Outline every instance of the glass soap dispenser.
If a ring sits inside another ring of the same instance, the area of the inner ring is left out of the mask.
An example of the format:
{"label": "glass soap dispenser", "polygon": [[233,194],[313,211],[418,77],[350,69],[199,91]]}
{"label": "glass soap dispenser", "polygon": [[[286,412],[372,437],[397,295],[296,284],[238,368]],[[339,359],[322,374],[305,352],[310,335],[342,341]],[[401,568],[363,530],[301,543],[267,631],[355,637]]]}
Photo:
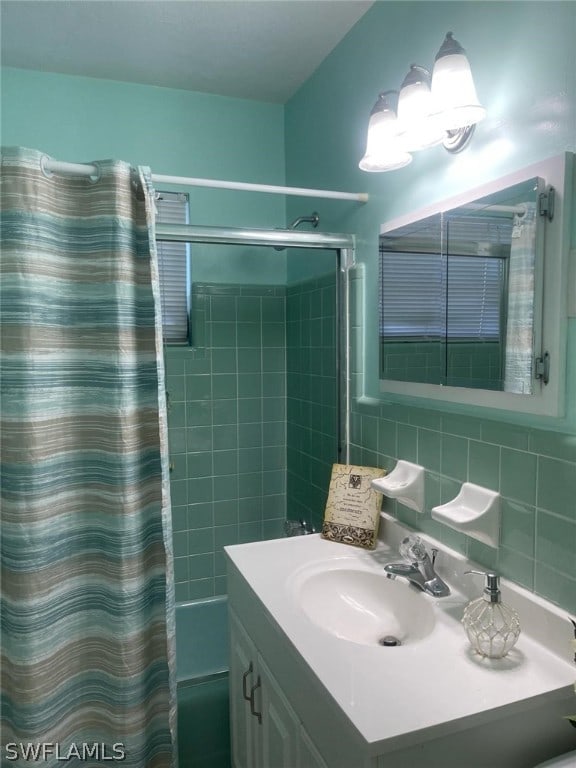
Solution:
{"label": "glass soap dispenser", "polygon": [[482,596],[472,601],[466,606],[462,620],[465,629],[470,642],[475,652],[485,657],[492,658],[502,658],[510,651],[517,642],[521,629],[518,615],[516,611],[502,602],[498,574],[491,572],[476,571],[472,570],[465,573],[483,575],[486,581]]}

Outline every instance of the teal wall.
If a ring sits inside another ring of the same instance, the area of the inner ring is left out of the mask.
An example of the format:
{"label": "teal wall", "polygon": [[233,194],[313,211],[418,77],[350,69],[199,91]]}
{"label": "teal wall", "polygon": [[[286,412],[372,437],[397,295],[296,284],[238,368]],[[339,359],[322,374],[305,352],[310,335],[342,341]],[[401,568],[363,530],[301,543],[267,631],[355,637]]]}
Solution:
{"label": "teal wall", "polygon": [[[377,2],[286,106],[287,184],[370,193],[367,205],[319,200],[317,207],[324,229],[355,233],[366,286],[367,346],[374,353],[361,363],[367,372],[366,390],[379,404],[354,404],[352,419],[352,461],[392,468],[400,458],[421,463],[427,468],[427,512],[422,517],[399,505],[386,503],[386,508],[405,522],[432,535],[567,608],[576,612],[576,320],[570,320],[568,349],[567,416],[559,419],[519,417],[507,412],[451,406],[415,398],[381,397],[378,392],[377,283],[378,232],[382,222],[576,147],[576,4],[569,2]],[[365,149],[367,118],[379,92],[398,87],[412,62],[429,66],[449,29],[468,51],[481,103],[489,110],[486,120],[478,125],[471,146],[460,155],[450,155],[440,146],[415,155],[411,165],[396,172],[365,174],[357,168]],[[451,499],[466,479],[502,492],[503,518],[501,546],[497,552],[432,521],[430,507]],[[288,217],[296,214],[296,203],[288,201]],[[572,246],[576,243],[576,220],[574,216]]]}
{"label": "teal wall", "polygon": [[[284,111],[281,105],[150,86],[8,68],[3,68],[1,81],[2,97],[1,140],[4,145],[20,145],[39,149],[59,160],[83,162],[114,157],[131,163],[149,166],[153,173],[283,185],[285,180],[284,133]],[[185,187],[190,196],[191,223],[210,226],[285,227],[285,196],[202,188]],[[223,250],[196,248],[194,279],[204,281],[222,281],[222,259],[226,260],[226,279],[251,283],[284,283],[286,279],[286,254],[264,249],[259,252],[222,254]],[[162,185],[161,189],[179,189],[174,186]]]}

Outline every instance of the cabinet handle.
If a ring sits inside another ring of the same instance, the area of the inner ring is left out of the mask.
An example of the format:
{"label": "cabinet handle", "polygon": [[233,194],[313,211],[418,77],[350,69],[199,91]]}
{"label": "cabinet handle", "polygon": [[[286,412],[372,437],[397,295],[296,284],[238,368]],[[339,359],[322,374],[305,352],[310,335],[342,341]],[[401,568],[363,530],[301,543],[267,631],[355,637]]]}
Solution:
{"label": "cabinet handle", "polygon": [[251,689],[250,696],[249,698],[250,702],[250,708],[251,714],[257,718],[260,725],[262,722],[262,713],[255,710],[255,705],[254,696],[255,692],[261,685],[261,680],[259,675],[256,683]]}
{"label": "cabinet handle", "polygon": [[243,675],[242,686],[243,694],[243,698],[247,701],[251,701],[251,696],[247,692],[247,687],[246,685],[248,676],[252,674],[253,670],[253,665],[252,660],[247,670]]}

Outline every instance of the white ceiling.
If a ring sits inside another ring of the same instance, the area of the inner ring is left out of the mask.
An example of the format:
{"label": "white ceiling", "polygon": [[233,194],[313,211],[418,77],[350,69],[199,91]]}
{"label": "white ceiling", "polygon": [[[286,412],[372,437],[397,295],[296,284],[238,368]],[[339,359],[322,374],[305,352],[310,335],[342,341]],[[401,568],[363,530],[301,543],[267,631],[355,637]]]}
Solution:
{"label": "white ceiling", "polygon": [[1,20],[1,58],[2,65],[161,86],[285,104],[374,2],[361,0],[2,0],[0,4]]}

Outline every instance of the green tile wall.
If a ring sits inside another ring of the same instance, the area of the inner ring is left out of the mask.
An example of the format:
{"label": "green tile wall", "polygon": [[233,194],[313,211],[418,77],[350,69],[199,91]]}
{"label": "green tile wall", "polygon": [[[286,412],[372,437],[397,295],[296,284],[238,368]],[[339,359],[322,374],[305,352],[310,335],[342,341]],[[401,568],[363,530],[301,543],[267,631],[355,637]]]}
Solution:
{"label": "green tile wall", "polygon": [[[572,612],[576,612],[576,438],[572,435],[412,407],[382,404],[378,406],[356,405],[352,417],[352,461],[392,469],[397,459],[414,461],[426,467],[426,513],[421,515],[389,499],[384,499],[384,509],[413,528],[424,531],[489,568],[494,568],[503,575]],[[448,501],[456,495],[465,480],[500,492],[502,499],[501,546],[496,550],[432,520],[430,513],[431,507]]]}
{"label": "green tile wall", "polygon": [[381,366],[383,378],[411,382],[431,383],[435,384],[442,383],[452,386],[462,386],[486,389],[500,389],[502,376],[500,346],[498,342],[451,342],[447,345],[439,341],[396,341],[388,339],[381,340]]}
{"label": "green tile wall", "polygon": [[328,275],[292,284],[287,288],[286,305],[287,371],[287,458],[288,516],[293,519],[304,519],[319,531],[322,522],[332,464],[338,460],[338,423],[336,359],[336,278],[334,272]]}
{"label": "green tile wall", "polygon": [[286,508],[286,406],[285,287],[279,286],[196,284],[193,290],[193,347],[167,347],[165,352],[169,403],[169,442],[171,465],[171,491],[173,514],[176,596],[178,602],[226,593],[225,563],[222,548],[228,544],[271,538],[282,534]]}
{"label": "green tile wall", "polygon": [[[285,516],[321,525],[331,466],[338,458],[335,279],[333,275],[282,287],[196,285],[194,293],[196,349],[169,348],[166,353],[168,390],[170,394],[169,435],[173,471],[171,475],[177,600],[194,599],[226,592],[223,545],[280,536]],[[576,441],[573,435],[420,408],[387,404],[375,406],[354,404],[351,421],[351,462],[392,468],[399,457],[422,464],[427,468],[426,514],[421,515],[386,499],[384,508],[410,526],[425,531],[459,551],[571,611],[576,611]],[[499,491],[502,497],[501,547],[496,551],[431,520],[430,507],[453,498],[465,480]]]}

